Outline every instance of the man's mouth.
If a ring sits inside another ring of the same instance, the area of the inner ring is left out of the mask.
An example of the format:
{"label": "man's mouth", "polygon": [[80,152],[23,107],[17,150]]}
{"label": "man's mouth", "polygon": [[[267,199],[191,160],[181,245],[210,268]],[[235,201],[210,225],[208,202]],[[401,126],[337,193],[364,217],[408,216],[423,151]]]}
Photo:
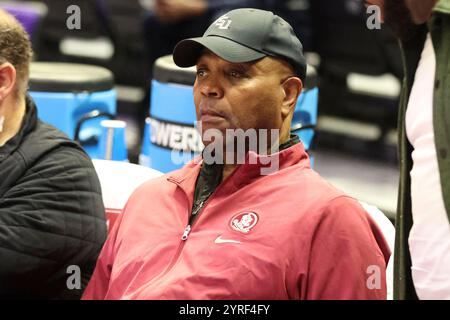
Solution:
{"label": "man's mouth", "polygon": [[201,107],[200,113],[200,117],[199,121],[206,122],[215,122],[223,120],[225,118],[223,113],[220,112],[215,110],[212,108],[207,107],[202,110],[202,108]]}
{"label": "man's mouth", "polygon": [[203,122],[216,122],[221,121],[225,118],[223,116],[217,113],[211,112],[205,112],[207,113],[202,113],[200,117],[200,121]]}

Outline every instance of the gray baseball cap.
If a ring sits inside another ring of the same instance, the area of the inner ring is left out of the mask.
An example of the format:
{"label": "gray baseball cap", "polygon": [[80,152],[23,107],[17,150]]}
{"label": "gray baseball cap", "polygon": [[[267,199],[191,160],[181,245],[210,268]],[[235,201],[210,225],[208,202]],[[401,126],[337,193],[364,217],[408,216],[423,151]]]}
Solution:
{"label": "gray baseball cap", "polygon": [[233,63],[241,63],[254,61],[267,56],[278,57],[290,63],[303,83],[306,76],[306,62],[303,53],[303,46],[295,34],[290,24],[280,17],[269,11],[249,8],[231,10],[211,24],[202,37],[186,39],[179,42],[174,49],[173,55],[174,63],[180,67],[190,67],[196,64],[205,47],[221,58]]}

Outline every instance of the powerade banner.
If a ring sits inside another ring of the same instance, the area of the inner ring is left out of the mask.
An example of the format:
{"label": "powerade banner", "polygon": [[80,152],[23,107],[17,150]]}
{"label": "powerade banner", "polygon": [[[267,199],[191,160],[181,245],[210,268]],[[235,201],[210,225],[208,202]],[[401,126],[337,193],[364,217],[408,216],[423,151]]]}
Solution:
{"label": "powerade banner", "polygon": [[204,147],[199,133],[196,128],[192,125],[173,122],[150,117],[149,119],[150,123],[150,139],[151,143],[160,147],[167,149],[188,152],[201,153]]}

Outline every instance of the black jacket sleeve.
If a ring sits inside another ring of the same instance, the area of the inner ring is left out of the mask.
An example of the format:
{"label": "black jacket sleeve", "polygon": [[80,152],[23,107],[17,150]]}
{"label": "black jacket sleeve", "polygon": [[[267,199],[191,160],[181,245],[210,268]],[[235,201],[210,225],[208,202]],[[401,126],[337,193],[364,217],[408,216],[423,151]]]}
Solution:
{"label": "black jacket sleeve", "polygon": [[[26,164],[29,168],[13,187],[8,190],[0,199],[0,298],[25,298],[54,299],[79,298],[93,271],[98,255],[106,237],[106,227],[100,185],[92,163],[82,151],[70,145],[60,145],[43,156],[33,164]],[[81,282],[81,288],[69,289],[66,282],[72,288]],[[79,267],[81,277],[78,283],[76,271]]]}

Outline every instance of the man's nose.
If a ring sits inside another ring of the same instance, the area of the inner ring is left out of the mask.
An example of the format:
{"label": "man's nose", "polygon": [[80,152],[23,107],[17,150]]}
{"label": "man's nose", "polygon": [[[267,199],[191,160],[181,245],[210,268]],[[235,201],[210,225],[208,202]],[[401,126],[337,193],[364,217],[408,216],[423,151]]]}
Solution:
{"label": "man's nose", "polygon": [[207,79],[203,79],[202,83],[200,85],[200,89],[202,94],[207,97],[216,98],[221,98],[223,95],[223,89],[221,85],[220,81],[221,80],[216,77],[209,76]]}

